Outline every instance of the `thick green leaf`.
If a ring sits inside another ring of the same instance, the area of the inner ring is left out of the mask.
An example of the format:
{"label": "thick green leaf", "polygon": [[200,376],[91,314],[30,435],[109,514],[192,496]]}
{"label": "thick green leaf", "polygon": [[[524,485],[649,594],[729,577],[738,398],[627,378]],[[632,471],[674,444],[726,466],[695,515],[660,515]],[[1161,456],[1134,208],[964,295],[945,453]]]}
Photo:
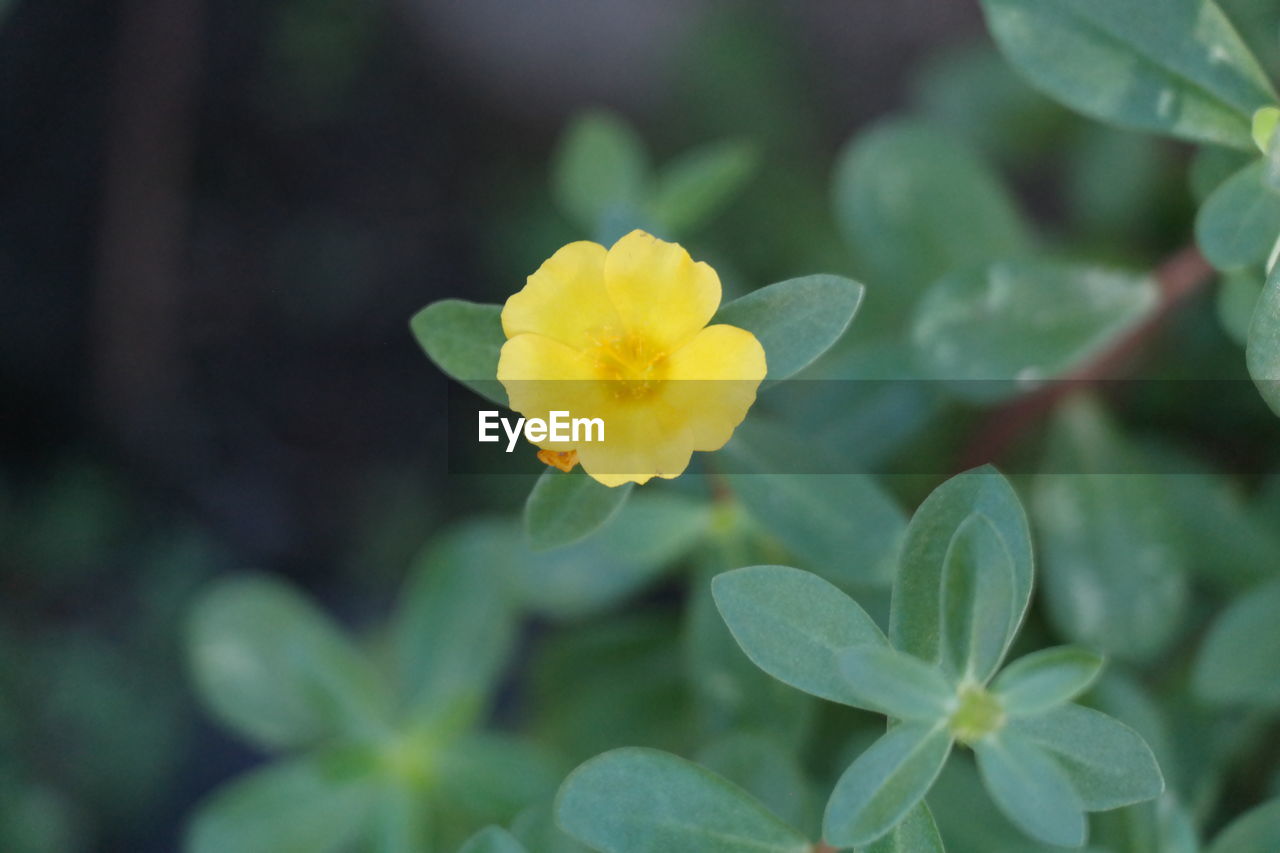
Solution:
{"label": "thick green leaf", "polygon": [[1023,387],[1065,375],[1114,343],[1116,339],[1149,316],[1158,303],[1158,287],[1151,278],[1083,265],[1038,259],[1000,261],[984,268],[957,270],[932,283],[916,310],[911,336],[925,377],[947,381],[955,394],[981,402],[1015,394]]}
{"label": "thick green leaf", "polygon": [[862,846],[875,842],[895,827],[919,804],[937,777],[951,750],[952,740],[944,725],[909,722],[895,726],[858,757],[840,778],[833,791],[824,816],[824,838],[828,843],[839,847]]}
{"label": "thick green leaf", "polygon": [[413,316],[410,322],[411,331],[426,354],[442,371],[480,395],[502,406],[507,406],[506,391],[496,379],[500,351],[506,339],[501,322],[502,306],[476,303],[455,299],[447,299],[428,305]]}
{"label": "thick green leaf", "polygon": [[922,802],[909,812],[903,820],[894,829],[877,841],[861,849],[861,853],[945,853],[943,842],[928,806]]}
{"label": "thick green leaf", "polygon": [[599,530],[583,541],[566,547],[523,556],[517,571],[521,602],[538,612],[561,617],[576,616],[610,606],[656,578],[690,550],[707,529],[711,513],[705,503],[674,494],[648,491],[630,498]]}
{"label": "thick green leaf", "polygon": [[528,741],[509,735],[492,732],[482,732],[458,737],[436,747],[434,754],[427,756],[427,765],[435,783],[435,793],[442,805],[442,813],[453,815],[461,814],[481,822],[507,822],[523,809],[552,795],[563,771],[546,751]]}
{"label": "thick green leaf", "polygon": [[1216,704],[1259,705],[1272,708],[1280,703],[1280,623],[1276,620],[1280,609],[1280,581],[1272,581],[1247,593],[1231,605],[1215,622],[1204,642],[1196,662],[1193,682],[1197,695]]}
{"label": "thick green leaf", "polygon": [[1263,184],[1264,161],[1258,160],[1239,171],[1212,193],[1198,212],[1195,225],[1197,242],[1205,256],[1214,267],[1221,270],[1236,270],[1265,263],[1280,236],[1280,194]]}
{"label": "thick green leaf", "polygon": [[712,742],[696,755],[697,763],[740,786],[791,827],[817,830],[816,806],[805,773],[793,751],[781,745],[776,738],[759,734],[739,731],[728,734]]}
{"label": "thick green leaf", "polygon": [[1280,264],[1270,274],[1253,316],[1246,350],[1248,369],[1263,398],[1275,413],[1280,416]]}
{"label": "thick green leaf", "polygon": [[1067,776],[1087,811],[1104,811],[1156,798],[1164,790],[1164,781],[1159,767],[1148,745],[1134,730],[1105,714],[1076,705],[1066,705],[1036,716],[1013,719],[1007,725],[1007,731],[1033,741],[1052,754]]}
{"label": "thick green leaf", "polygon": [[1255,110],[1276,100],[1266,76],[1213,0],[1162,0],[1157,15],[1147,0],[982,0],[990,31],[1008,59],[1037,87],[1074,109],[1101,120],[1192,140],[1243,148],[1252,147],[1251,120]]}
{"label": "thick green leaf", "polygon": [[739,788],[707,770],[675,756],[653,750],[625,748],[603,754],[583,764],[566,779],[557,798],[556,813],[559,823],[572,835],[604,853],[670,853],[679,849],[707,853],[809,853],[808,840],[786,825]]}
{"label": "thick green leaf", "polygon": [[835,213],[841,229],[876,289],[873,307],[877,319],[901,316],[914,302],[919,289],[949,271],[1027,253],[1032,240],[1019,212],[989,167],[944,128],[913,120],[895,120],[881,123],[855,137],[839,157],[833,181]]}
{"label": "thick green leaf", "polygon": [[1067,702],[1086,690],[1100,674],[1104,663],[1103,657],[1089,650],[1073,646],[1060,646],[1040,650],[1019,659],[1003,670],[991,686],[1006,713],[1013,717],[1026,716],[1042,713]]}
{"label": "thick green leaf", "polygon": [[[986,519],[994,529],[1012,561],[1013,591],[1007,623],[1006,635],[1001,647],[1003,656],[1022,621],[1032,590],[1034,571],[1031,541],[1026,516],[1017,496],[1007,481],[994,468],[982,467],[954,477],[935,490],[921,506],[908,527],[893,591],[889,635],[894,647],[931,662],[944,662],[944,579],[954,537],[976,512]],[[976,546],[988,540],[981,536],[970,543]],[[981,529],[980,525],[971,532],[976,536]]]}
{"label": "thick green leaf", "polygon": [[530,853],[527,849],[515,836],[498,826],[491,826],[476,834],[460,849],[458,853]]}
{"label": "thick green leaf", "polygon": [[849,646],[886,644],[879,628],[854,600],[817,575],[784,566],[755,566],[719,574],[711,586],[720,613],[739,645],[757,666],[780,681],[821,698],[856,706],[861,697],[840,674],[838,655]]}
{"label": "thick green leaf", "polygon": [[[905,514],[871,476],[856,474],[814,475],[775,473],[758,473],[727,477],[729,487],[741,501],[754,520],[782,543],[802,567],[846,587],[887,586],[892,578],[894,563],[906,524]],[[744,447],[731,444],[733,462]]]}
{"label": "thick green leaf", "polygon": [[581,229],[607,245],[630,228],[617,226],[620,220],[632,218],[642,202],[647,190],[649,166],[644,144],[635,132],[618,117],[608,113],[590,112],[578,117],[567,129],[555,155],[552,185],[557,204]]}
{"label": "thick green leaf", "polygon": [[1011,637],[1016,633],[1020,607],[1015,601],[1015,582],[1013,559],[1005,542],[989,519],[980,513],[974,513],[960,525],[952,538],[945,557],[940,591],[942,666],[959,680],[985,683],[1000,665]]}
{"label": "thick green leaf", "polygon": [[612,488],[600,484],[578,467],[567,473],[549,467],[539,478],[529,496],[524,508],[524,526],[532,547],[538,551],[571,544],[588,536],[611,518],[622,506],[632,489],[631,483]]}
{"label": "thick green leaf", "polygon": [[857,706],[903,720],[930,722],[945,718],[956,695],[954,686],[939,669],[911,655],[881,645],[865,645],[848,648],[838,655],[840,667],[852,693],[858,697]]}
{"label": "thick green leaf", "polygon": [[376,787],[362,775],[362,768],[344,755],[323,753],[271,764],[236,780],[218,790],[202,803],[188,827],[185,848],[188,853],[319,853],[343,849],[361,829],[368,817]]}
{"label": "thick green leaf", "polygon": [[1127,659],[1145,660],[1166,647],[1178,630],[1187,601],[1187,555],[1179,546],[1179,526],[1163,483],[1123,442],[1100,408],[1091,398],[1077,397],[1063,403],[1053,428],[1043,470],[1032,485],[1032,505],[1041,539],[1047,604],[1050,617],[1060,632],[1072,641]]}
{"label": "thick green leaf", "polygon": [[430,715],[479,710],[505,665],[514,640],[515,616],[509,584],[517,533],[504,523],[479,521],[451,530],[418,555],[406,581],[393,627],[394,648],[402,689],[412,709]]}
{"label": "thick green leaf", "polygon": [[1028,835],[1051,844],[1078,848],[1084,843],[1087,833],[1087,824],[1082,803],[1061,767],[1035,743],[1012,732],[1004,732],[999,735],[980,740],[974,747],[984,786],[1007,817]]}
{"label": "thick green leaf", "polygon": [[338,629],[290,587],[270,577],[251,575],[219,581],[199,600],[188,626],[188,655],[198,691],[209,709],[228,726],[265,748],[278,749],[301,746],[337,736],[361,737],[377,734],[387,724],[387,697],[384,685]]}
{"label": "thick green leaf", "polygon": [[837,342],[845,332],[861,304],[865,289],[860,283],[834,275],[812,275],[771,284],[723,305],[712,321],[746,329],[756,336],[765,350],[769,381],[788,378],[810,364]]}
{"label": "thick green leaf", "polygon": [[1223,830],[1209,849],[1207,853],[1271,853],[1280,848],[1280,799],[1274,799],[1247,812]]}
{"label": "thick green leaf", "polygon": [[759,152],[751,144],[738,141],[722,141],[708,144],[682,154],[665,165],[659,175],[649,207],[651,217],[675,235],[683,234],[703,224],[728,203],[750,179],[757,169]]}

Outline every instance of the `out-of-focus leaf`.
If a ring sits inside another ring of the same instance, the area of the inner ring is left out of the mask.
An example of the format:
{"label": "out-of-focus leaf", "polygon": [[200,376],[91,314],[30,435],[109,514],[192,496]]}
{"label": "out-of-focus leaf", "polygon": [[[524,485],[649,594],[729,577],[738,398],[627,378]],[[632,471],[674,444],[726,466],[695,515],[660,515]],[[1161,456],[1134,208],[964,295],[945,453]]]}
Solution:
{"label": "out-of-focus leaf", "polygon": [[696,759],[698,764],[740,786],[790,826],[816,831],[817,816],[810,786],[795,755],[772,738],[755,733],[735,732],[715,740],[698,752]]}
{"label": "out-of-focus leaf", "polygon": [[1125,659],[1145,660],[1166,647],[1179,628],[1188,597],[1187,555],[1177,547],[1180,530],[1159,476],[1150,473],[1123,442],[1096,402],[1082,396],[1064,402],[1053,428],[1043,473],[1034,480],[1032,505],[1042,545],[1046,606],[1055,625],[1068,639]]}
{"label": "out-of-focus leaf", "polygon": [[507,660],[514,637],[515,616],[509,583],[517,533],[502,521],[474,521],[444,534],[417,557],[407,579],[393,626],[394,649],[402,688],[412,710],[429,715],[462,711],[479,712]]}
{"label": "out-of-focus leaf", "polygon": [[951,751],[952,741],[945,725],[909,722],[897,725],[879,739],[850,766],[837,782],[827,806],[824,818],[824,840],[839,847],[864,846],[877,841],[901,822],[922,800],[936,778]]}
{"label": "out-of-focus leaf", "polygon": [[877,626],[855,601],[817,575],[784,566],[754,566],[719,574],[711,584],[716,604],[734,637],[754,663],[775,678],[798,689],[831,701],[859,706],[861,695],[839,674],[839,653],[851,646],[869,644],[884,646],[886,641]]}
{"label": "out-of-focus leaf", "polygon": [[550,803],[531,807],[522,812],[511,825],[511,833],[531,851],[539,853],[592,853],[592,851],[564,832],[556,823]]}
{"label": "out-of-focus leaf", "polygon": [[363,775],[368,769],[348,755],[323,753],[270,764],[219,789],[201,805],[188,827],[185,848],[188,853],[322,853],[343,849],[361,830],[369,815],[376,787]]}
{"label": "out-of-focus leaf", "polygon": [[1272,800],[1246,813],[1223,830],[1209,848],[1207,853],[1269,853],[1280,848],[1280,800]]}
{"label": "out-of-focus leaf", "polygon": [[1152,279],[1089,266],[1033,259],[998,262],[982,269],[961,270],[944,276],[931,286],[917,307],[911,336],[925,377],[949,381],[954,394],[984,402],[1013,394],[1021,388],[1064,375],[1110,345],[1148,316],[1158,302],[1158,287]]}
{"label": "out-of-focus leaf", "polygon": [[1092,123],[1087,123],[1069,154],[1068,171],[1064,184],[1071,221],[1077,229],[1109,245],[1127,243],[1146,238],[1158,227],[1163,211],[1168,207],[1174,162],[1164,141],[1149,135]]}
{"label": "out-of-focus leaf", "polygon": [[1044,712],[1069,701],[1088,688],[1101,672],[1103,661],[1102,657],[1086,649],[1069,646],[1061,646],[1040,650],[1019,659],[1003,670],[991,686],[1006,713],[1012,717],[1032,715]]}
{"label": "out-of-focus leaf", "polygon": [[1090,811],[1105,811],[1159,797],[1164,789],[1164,781],[1159,767],[1148,745],[1135,731],[1103,713],[1079,706],[1069,704],[1038,715],[1011,720],[1005,728],[1009,733],[1032,741],[1052,755],[1065,773],[1084,808]]}
{"label": "out-of-focus leaf", "polygon": [[1270,274],[1256,308],[1250,329],[1246,352],[1248,368],[1263,398],[1275,413],[1280,416],[1280,264]]}
{"label": "out-of-focus leaf", "polygon": [[500,827],[490,826],[473,836],[458,853],[528,853],[527,848],[513,835]]}
{"label": "out-of-focus leaf", "polygon": [[634,217],[643,201],[649,179],[649,166],[644,144],[632,128],[615,115],[599,112],[589,112],[578,117],[566,130],[555,155],[552,184],[555,198],[562,211],[590,236],[607,245],[631,228],[621,221]]}
{"label": "out-of-focus leaf", "polygon": [[1232,339],[1243,346],[1247,345],[1253,317],[1262,293],[1266,277],[1257,269],[1235,270],[1222,276],[1217,291],[1216,305],[1222,325]]}
{"label": "out-of-focus leaf", "polygon": [[1255,155],[1249,152],[1212,145],[1208,145],[1197,150],[1191,161],[1188,172],[1188,182],[1194,202],[1202,203],[1225,182],[1255,159]]}
{"label": "out-of-focus leaf", "polygon": [[861,853],[945,853],[943,842],[928,806],[922,802],[910,811],[896,827],[879,840],[863,848]]}
{"label": "out-of-focus leaf", "polygon": [[506,391],[496,379],[500,351],[506,339],[501,322],[502,306],[474,303],[456,299],[448,299],[433,303],[422,309],[411,318],[410,325],[412,333],[428,357],[445,373],[480,395],[502,406],[507,406]]}
{"label": "out-of-focus leaf", "polygon": [[752,292],[721,307],[712,322],[736,326],[754,333],[765,350],[769,380],[785,379],[809,365],[841,338],[861,305],[865,289],[860,283],[836,275],[812,275],[779,282]]}
{"label": "out-of-focus leaf", "polygon": [[1012,732],[1007,731],[980,741],[973,746],[985,788],[1011,821],[1029,835],[1045,842],[1068,847],[1079,847],[1086,841],[1087,825],[1083,805],[1060,766],[1035,743]]}
{"label": "out-of-focus leaf", "polygon": [[533,549],[543,550],[571,544],[588,536],[609,520],[622,506],[631,491],[633,484],[629,483],[613,488],[606,487],[589,476],[579,467],[566,473],[549,467],[539,478],[529,496],[524,509],[524,526]]}
{"label": "out-of-focus leaf", "polygon": [[660,171],[649,206],[650,216],[675,235],[682,235],[702,225],[729,202],[753,176],[758,166],[758,153],[752,144],[739,141],[721,141],[708,144],[684,153],[667,163]]}
{"label": "out-of-focus leaf", "polygon": [[419,853],[432,848],[432,812],[424,806],[423,794],[416,785],[406,784],[404,780],[390,776],[378,784],[372,794],[369,825],[365,833],[369,837],[369,853]]}
{"label": "out-of-focus leaf", "polygon": [[1194,686],[1197,694],[1209,701],[1220,704],[1257,705],[1272,707],[1280,704],[1280,624],[1276,617],[1280,610],[1280,581],[1271,581],[1243,595],[1217,619],[1206,638],[1197,658],[1194,673]]}
{"label": "out-of-focus leaf", "polygon": [[676,850],[696,850],[702,853],[809,853],[810,843],[742,790],[713,773],[673,755],[646,749],[624,748],[593,758],[574,771],[565,781],[556,800],[557,821],[573,835],[591,846],[614,853],[669,853]]}
{"label": "out-of-focus leaf", "polygon": [[838,158],[833,187],[836,216],[845,236],[866,270],[875,294],[873,308],[877,318],[903,315],[909,309],[921,287],[947,272],[1026,253],[1032,241],[1027,228],[1009,196],[989,168],[945,129],[918,121],[895,120],[878,125],[854,138]]}
{"label": "out-of-focus leaf", "polygon": [[840,670],[848,683],[849,691],[858,697],[857,706],[883,714],[896,719],[928,722],[945,718],[955,697],[954,686],[939,669],[910,655],[887,646],[866,644],[845,649],[838,656]]}
{"label": "out-of-focus leaf", "polygon": [[1157,16],[1143,0],[982,0],[990,31],[1005,55],[1037,87],[1079,112],[1113,123],[1198,141],[1242,148],[1251,147],[1250,121],[1255,110],[1276,100],[1270,83],[1221,10],[1210,0],[1165,0]]}
{"label": "out-of-focus leaf", "polygon": [[1007,598],[1010,608],[1007,620],[997,620],[1008,627],[1001,651],[1003,655],[1022,621],[1030,596],[1034,572],[1030,532],[1022,505],[1009,483],[994,468],[984,467],[958,475],[937,488],[920,507],[909,524],[894,584],[889,635],[893,646],[927,661],[942,662],[944,658],[943,634],[944,616],[943,580],[947,575],[948,558],[958,533],[976,512],[991,525],[1012,561],[1013,594]]}
{"label": "out-of-focus leaf", "polygon": [[428,760],[436,785],[436,793],[445,813],[466,815],[480,822],[507,822],[523,809],[552,795],[563,772],[546,751],[525,740],[509,735],[492,732],[467,734],[442,744]]}
{"label": "out-of-focus leaf", "polygon": [[1240,170],[1211,194],[1199,210],[1195,225],[1197,242],[1208,261],[1217,269],[1231,271],[1264,264],[1280,236],[1280,194],[1263,185],[1262,174],[1265,164],[1259,159]]}
{"label": "out-of-focus leaf", "polygon": [[361,737],[379,733],[387,723],[387,696],[385,686],[337,628],[291,588],[267,576],[248,575],[219,581],[199,600],[188,626],[188,654],[197,689],[208,707],[219,719],[242,735],[267,748],[280,749],[310,744],[336,736]]}
{"label": "out-of-focus leaf", "polygon": [[1110,850],[1122,853],[1200,853],[1201,849],[1192,815],[1167,791],[1162,797],[1155,801],[1098,814],[1094,819],[1095,836],[1099,844]]}
{"label": "out-of-focus leaf", "polygon": [[599,530],[585,540],[564,548],[524,555],[518,568],[519,596],[526,607],[560,618],[579,615],[612,605],[652,581],[687,553],[706,531],[710,513],[705,503],[668,493],[647,492],[630,498]]}

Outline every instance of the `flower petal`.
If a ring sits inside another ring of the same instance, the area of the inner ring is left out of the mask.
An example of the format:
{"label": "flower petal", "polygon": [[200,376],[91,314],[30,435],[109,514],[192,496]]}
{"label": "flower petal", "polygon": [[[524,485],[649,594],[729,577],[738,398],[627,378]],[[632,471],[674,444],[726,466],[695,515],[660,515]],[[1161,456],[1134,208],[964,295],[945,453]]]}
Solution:
{"label": "flower petal", "polygon": [[604,272],[607,253],[604,246],[581,240],[564,246],[529,276],[523,289],[508,298],[501,315],[504,332],[509,339],[521,334],[533,333],[553,339],[571,348],[582,349],[588,345],[593,330],[618,326],[621,322],[605,289]]}
{"label": "flower petal", "polygon": [[615,486],[627,482],[642,484],[655,476],[668,479],[679,476],[688,466],[692,451],[685,420],[678,413],[657,401],[616,404],[600,411],[605,424],[605,441],[578,445],[579,461],[586,473],[607,486]]}
{"label": "flower petal", "polygon": [[758,388],[767,371],[765,352],[756,337],[748,331],[730,325],[715,325],[704,329],[669,357],[667,377],[663,390],[663,402],[673,410],[685,413],[685,432],[694,450],[717,450],[727,442],[755,400]]}
{"label": "flower petal", "polygon": [[670,352],[685,343],[707,324],[719,306],[722,286],[717,275],[707,264],[693,261],[686,250],[677,244],[662,241],[638,229],[619,239],[608,252],[604,267],[605,287],[613,304],[627,329],[651,342],[660,350]]}
{"label": "flower petal", "polygon": [[[572,416],[598,416],[590,413],[600,410],[603,404],[605,385],[596,379],[592,361],[582,353],[548,337],[535,334],[521,334],[508,340],[501,349],[496,376],[506,389],[511,408],[525,417],[547,420],[551,411],[566,411]],[[558,451],[574,450],[573,443],[544,441],[536,443],[539,448]]]}

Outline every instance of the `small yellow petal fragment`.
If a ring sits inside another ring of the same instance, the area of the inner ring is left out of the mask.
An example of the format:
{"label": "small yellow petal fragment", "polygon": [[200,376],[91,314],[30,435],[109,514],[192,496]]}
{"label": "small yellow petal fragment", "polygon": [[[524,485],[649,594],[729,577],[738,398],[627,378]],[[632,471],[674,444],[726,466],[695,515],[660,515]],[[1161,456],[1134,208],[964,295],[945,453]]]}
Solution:
{"label": "small yellow petal fragment", "polygon": [[1271,106],[1258,109],[1254,114],[1252,124],[1252,136],[1255,143],[1262,153],[1267,154],[1278,124],[1280,124],[1280,108]]}
{"label": "small yellow petal fragment", "polygon": [[564,451],[543,450],[537,452],[538,460],[551,467],[556,468],[563,472],[568,473],[578,464],[578,454],[576,450]]}

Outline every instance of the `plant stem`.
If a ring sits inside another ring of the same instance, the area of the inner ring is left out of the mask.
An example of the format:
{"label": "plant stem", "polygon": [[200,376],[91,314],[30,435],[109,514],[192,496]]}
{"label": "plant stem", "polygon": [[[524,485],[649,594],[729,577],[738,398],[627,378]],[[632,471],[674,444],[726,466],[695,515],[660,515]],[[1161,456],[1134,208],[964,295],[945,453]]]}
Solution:
{"label": "plant stem", "polygon": [[1177,309],[1212,280],[1214,271],[1196,247],[1188,246],[1174,253],[1157,268],[1154,275],[1159,288],[1159,299],[1148,317],[1101,353],[1065,377],[1000,406],[987,417],[961,455],[961,471],[1000,459],[1063,400],[1072,393],[1120,376],[1131,366],[1136,356],[1161,330]]}

